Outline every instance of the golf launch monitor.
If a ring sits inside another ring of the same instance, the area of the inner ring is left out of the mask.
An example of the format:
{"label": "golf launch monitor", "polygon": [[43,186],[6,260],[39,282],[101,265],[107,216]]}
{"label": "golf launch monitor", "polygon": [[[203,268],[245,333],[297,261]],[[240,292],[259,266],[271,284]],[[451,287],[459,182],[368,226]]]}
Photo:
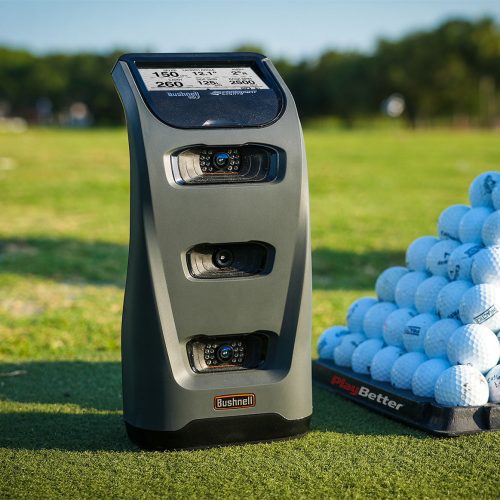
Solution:
{"label": "golf launch monitor", "polygon": [[308,429],[311,412],[311,275],[307,170],[302,131],[292,96],[268,58],[254,53],[217,53],[213,54],[132,54],[121,56],[111,72],[125,109],[130,150],[131,194],[129,256],[122,325],[122,350],[124,417],[129,437],[141,447],[162,449],[198,447],[282,438],[304,433]]}

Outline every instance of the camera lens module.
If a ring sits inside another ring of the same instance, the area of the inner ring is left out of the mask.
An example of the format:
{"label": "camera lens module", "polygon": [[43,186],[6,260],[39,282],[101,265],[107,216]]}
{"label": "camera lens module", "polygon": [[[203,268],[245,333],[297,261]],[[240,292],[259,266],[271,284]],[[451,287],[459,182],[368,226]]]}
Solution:
{"label": "camera lens module", "polygon": [[215,253],[214,258],[214,265],[220,268],[224,268],[230,266],[233,262],[233,253],[228,249],[220,249]]}
{"label": "camera lens module", "polygon": [[200,336],[189,341],[187,345],[187,350],[190,363],[193,370],[197,373],[206,373],[218,371],[223,372],[253,369],[258,367],[264,359],[267,351],[267,335],[255,332],[256,333],[233,335],[226,335],[218,337],[212,337]]}
{"label": "camera lens module", "polygon": [[219,152],[219,153],[214,154],[213,161],[216,167],[222,168],[227,166],[230,158],[229,154],[225,152]]}
{"label": "camera lens module", "polygon": [[223,345],[221,346],[220,346],[217,352],[217,357],[218,357],[220,361],[225,362],[229,361],[233,356],[234,348],[229,345]]}

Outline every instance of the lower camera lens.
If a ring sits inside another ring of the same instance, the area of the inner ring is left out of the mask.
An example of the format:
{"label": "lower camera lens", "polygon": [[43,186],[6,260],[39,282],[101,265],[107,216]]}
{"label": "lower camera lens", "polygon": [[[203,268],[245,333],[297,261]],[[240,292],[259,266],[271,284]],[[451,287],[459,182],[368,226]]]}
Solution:
{"label": "lower camera lens", "polygon": [[229,361],[233,356],[234,348],[228,345],[223,345],[221,346],[220,346],[217,352],[217,357],[218,357],[220,361]]}
{"label": "lower camera lens", "polygon": [[231,265],[233,261],[233,255],[231,251],[227,249],[219,249],[215,254],[213,259],[214,261],[215,266],[222,268],[227,267]]}

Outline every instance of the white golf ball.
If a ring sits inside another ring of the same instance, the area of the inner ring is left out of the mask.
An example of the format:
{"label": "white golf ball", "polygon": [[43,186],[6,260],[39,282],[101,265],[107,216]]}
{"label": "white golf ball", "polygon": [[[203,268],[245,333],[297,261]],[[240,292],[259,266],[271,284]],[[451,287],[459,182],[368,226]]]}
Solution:
{"label": "white golf ball", "polygon": [[446,318],[438,321],[428,328],[424,341],[424,351],[429,358],[447,357],[447,349],[448,341],[451,336],[462,324],[459,320]]}
{"label": "white golf ball", "polygon": [[347,326],[350,331],[354,333],[359,333],[363,332],[363,325],[364,317],[367,311],[374,305],[378,302],[375,298],[371,297],[362,297],[351,304],[348,310],[346,320]]}
{"label": "white golf ball", "polygon": [[363,324],[363,331],[368,338],[383,338],[383,326],[387,317],[391,313],[397,309],[396,305],[390,302],[379,302],[371,307],[366,313]]}
{"label": "white golf ball", "polygon": [[[500,365],[497,365],[489,371],[485,377],[488,383],[489,389],[489,401],[492,403],[500,403]],[[373,361],[372,366],[373,368]]]}
{"label": "white golf ball", "polygon": [[500,246],[486,247],[475,255],[472,261],[471,274],[472,279],[475,284],[482,284],[487,283],[496,285],[500,285]]}
{"label": "white golf ball", "polygon": [[496,333],[500,331],[500,287],[488,284],[482,284],[474,286],[465,292],[462,298],[459,309],[461,321],[465,324],[474,323],[481,324],[489,328]]}
{"label": "white golf ball", "polygon": [[464,365],[468,365],[472,366],[484,374],[492,368],[498,363],[500,355],[500,344],[495,334],[485,326],[476,324],[469,324],[458,328],[451,336],[448,341],[447,350],[448,358],[452,364]]}
{"label": "white golf ball", "polygon": [[418,287],[421,283],[429,277],[428,273],[420,271],[413,271],[415,272],[410,272],[403,276],[397,283],[395,293],[395,300],[397,305],[401,308],[415,308],[415,294]]}
{"label": "white golf ball", "polygon": [[493,213],[493,209],[483,206],[470,209],[461,219],[459,227],[459,236],[462,243],[471,243],[482,244],[482,228],[487,218]]}
{"label": "white golf ball", "polygon": [[427,313],[423,313],[416,316],[408,321],[403,332],[403,342],[405,349],[409,352],[419,351],[420,352],[424,352],[424,341],[428,330],[430,326],[438,321],[439,317],[436,315]]}
{"label": "white golf ball", "polygon": [[384,343],[382,339],[374,338],[367,340],[358,346],[354,351],[352,355],[351,365],[354,372],[362,374],[370,374],[370,369],[372,360],[376,353],[382,349]]}
{"label": "white golf ball", "polygon": [[447,238],[455,240],[459,240],[459,224],[461,219],[470,209],[470,207],[463,205],[452,205],[444,210],[439,217],[438,224],[438,233],[441,238]]}
{"label": "white golf ball", "polygon": [[390,382],[391,378],[391,369],[396,360],[405,353],[404,348],[393,346],[389,346],[384,348],[383,348],[376,353],[372,360],[370,369],[371,377],[375,380],[385,382]]}
{"label": "white golf ball", "polygon": [[493,204],[492,199],[492,191],[500,180],[500,173],[495,171],[490,171],[481,174],[474,179],[471,184],[469,190],[469,197],[472,207],[478,207],[483,206],[488,207],[492,207]]}
{"label": "white golf ball", "polygon": [[383,327],[383,337],[386,344],[392,346],[403,347],[403,338],[402,336],[407,322],[412,318],[418,314],[413,308],[402,308],[394,311],[387,317]]}
{"label": "white golf ball", "polygon": [[434,398],[436,381],[443,372],[451,366],[447,359],[443,358],[435,358],[424,362],[417,368],[412,378],[412,391],[416,396]]}
{"label": "white golf ball", "polygon": [[448,276],[448,263],[451,253],[461,244],[457,241],[448,239],[446,240],[441,240],[430,249],[427,255],[426,262],[427,270],[434,275],[446,277]]}
{"label": "white golf ball", "polygon": [[402,276],[408,273],[408,269],[404,267],[399,266],[395,266],[387,269],[380,274],[376,282],[375,289],[378,297],[381,301],[390,302],[394,302],[395,298],[395,288],[397,283]]}
{"label": "white golf ball", "polygon": [[491,214],[485,221],[482,228],[482,238],[484,245],[489,246],[500,246],[500,210],[497,210]]}
{"label": "white golf ball", "polygon": [[350,367],[352,355],[357,346],[366,340],[366,336],[361,333],[352,333],[343,337],[340,344],[334,349],[334,361],[336,365],[344,367]]}
{"label": "white golf ball", "polygon": [[406,266],[413,271],[426,271],[426,259],[428,251],[440,240],[433,236],[423,236],[413,241],[408,248],[406,254]]}
{"label": "white golf ball", "polygon": [[422,352],[410,352],[399,357],[394,363],[391,370],[391,383],[394,387],[402,389],[411,389],[412,379],[417,368],[423,363],[428,360],[427,356]]}
{"label": "white golf ball", "polygon": [[472,281],[458,280],[457,281],[453,281],[441,289],[437,297],[436,306],[437,314],[442,318],[452,318],[459,319],[460,316],[459,311],[459,307],[464,293],[468,290],[473,287]]}
{"label": "white golf ball", "polygon": [[481,406],[487,403],[489,394],[488,384],[484,376],[476,369],[471,366],[465,365],[453,366],[444,371],[437,379],[435,387],[435,398],[438,403],[444,406]]}
{"label": "white golf ball", "polygon": [[470,273],[472,264],[472,260],[475,254],[477,254],[484,246],[473,243],[465,243],[456,248],[451,254],[448,261],[448,277],[452,280],[471,280]]}
{"label": "white golf ball", "polygon": [[418,287],[415,294],[415,304],[416,310],[420,313],[428,313],[435,314],[437,313],[436,306],[437,299],[440,292],[449,283],[448,279],[443,276],[432,276],[421,283]]}
{"label": "white golf ball", "polygon": [[317,343],[317,351],[320,358],[327,359],[333,359],[333,352],[335,348],[339,345],[341,341],[344,336],[351,332],[344,326],[332,326],[324,331],[320,336]]}
{"label": "white golf ball", "polygon": [[491,193],[492,198],[493,206],[496,210],[500,210],[500,184],[497,184],[492,191],[492,195]]}

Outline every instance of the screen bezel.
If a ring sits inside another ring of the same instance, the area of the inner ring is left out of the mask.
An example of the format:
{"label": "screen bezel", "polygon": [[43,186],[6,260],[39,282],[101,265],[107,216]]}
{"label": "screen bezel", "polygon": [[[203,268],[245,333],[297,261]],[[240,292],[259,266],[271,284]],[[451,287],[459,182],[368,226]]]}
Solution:
{"label": "screen bezel", "polygon": [[[168,65],[180,67],[250,67],[262,79],[269,89],[261,89],[256,92],[274,92],[279,102],[279,111],[273,119],[261,124],[249,126],[243,125],[236,125],[228,127],[213,127],[217,128],[261,128],[271,125],[281,118],[286,108],[286,98],[281,86],[272,72],[264,61],[267,59],[264,55],[255,53],[207,53],[203,54],[126,54],[118,60],[126,62],[148,109],[161,121],[174,128],[189,128],[176,126],[166,122],[154,111],[148,96],[151,92],[158,92],[148,90],[138,70],[140,68],[161,68]],[[210,92],[210,90],[192,90],[186,92]],[[200,126],[191,128],[206,129]]]}

